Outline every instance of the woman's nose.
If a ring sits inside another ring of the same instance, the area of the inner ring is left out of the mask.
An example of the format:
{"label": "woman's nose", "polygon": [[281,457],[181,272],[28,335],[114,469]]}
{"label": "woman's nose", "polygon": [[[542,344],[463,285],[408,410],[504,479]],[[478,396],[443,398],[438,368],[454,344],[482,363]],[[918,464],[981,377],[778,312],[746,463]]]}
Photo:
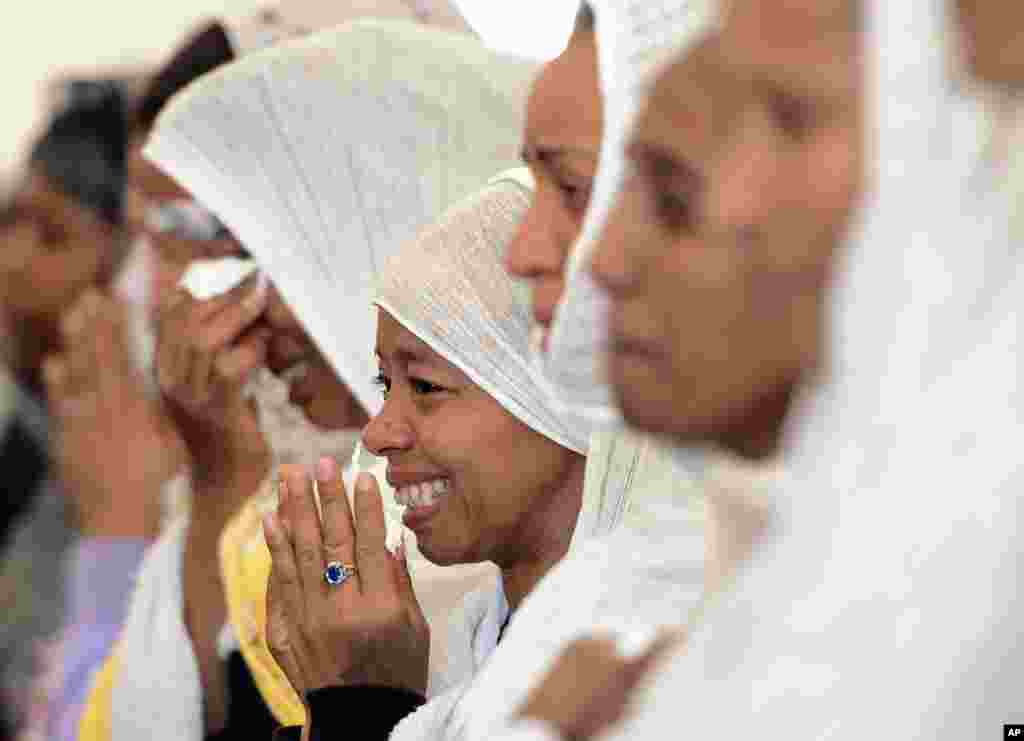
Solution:
{"label": "woman's nose", "polygon": [[412,448],[414,441],[413,431],[410,425],[402,419],[400,413],[396,408],[396,403],[389,399],[379,414],[372,419],[363,431],[363,442],[365,447],[375,455],[382,457],[388,457]]}

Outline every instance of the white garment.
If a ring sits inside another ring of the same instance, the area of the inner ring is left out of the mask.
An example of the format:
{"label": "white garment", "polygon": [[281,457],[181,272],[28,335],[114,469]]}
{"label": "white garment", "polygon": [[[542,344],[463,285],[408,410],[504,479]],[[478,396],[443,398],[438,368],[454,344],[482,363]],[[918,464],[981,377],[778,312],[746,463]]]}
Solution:
{"label": "white garment", "polygon": [[487,187],[448,210],[442,219],[386,262],[379,279],[376,304],[466,375],[513,416],[538,433],[575,452],[586,454],[590,427],[574,426],[557,413],[545,392],[530,357],[530,303],[528,286],[506,273],[504,255],[529,204],[530,193],[522,179],[509,177],[494,179]]}
{"label": "white garment", "polygon": [[392,731],[391,739],[426,739],[443,738],[456,705],[496,648],[504,626],[510,617],[510,610],[504,591],[501,576],[498,574],[481,588],[467,595],[457,610],[453,612],[449,626],[447,643],[452,652],[445,667],[436,669],[432,658],[428,703],[402,720]]}
{"label": "white garment", "polygon": [[251,55],[208,76],[176,98],[158,120],[145,154],[215,213],[253,254],[341,378],[370,413],[380,410],[380,394],[371,381],[375,374],[373,288],[377,270],[384,260],[455,201],[480,187],[490,176],[517,161],[526,86],[536,66],[489,52],[474,38],[399,22],[361,21]]}
{"label": "white garment", "polygon": [[466,595],[457,609],[453,611],[447,627],[450,652],[444,665],[437,665],[432,660],[430,683],[427,694],[429,698],[441,695],[476,675],[495,649],[503,626],[509,617],[510,609],[506,598],[500,573],[497,573],[477,590]]}
{"label": "white garment", "polygon": [[187,531],[187,519],[178,519],[151,548],[139,569],[138,578],[120,640],[121,669],[111,695],[111,739],[171,738],[169,728],[179,739],[202,739],[205,734],[202,692],[198,664],[191,649],[191,640],[184,622],[183,557]]}
{"label": "white garment", "polygon": [[[801,739],[927,738],[956,740],[995,737],[1005,723],[1024,723],[1024,644],[1020,640],[1021,583],[1024,561],[1018,530],[1023,514],[1017,445],[1024,421],[1020,314],[1024,283],[1019,245],[1009,236],[1014,204],[991,178],[977,178],[978,135],[960,126],[971,107],[955,97],[944,72],[945,3],[932,0],[872,3],[877,44],[869,48],[880,117],[878,193],[837,290],[832,384],[809,402],[810,415],[797,430],[790,482],[776,493],[773,536],[756,556],[731,598],[717,607],[683,654],[638,699],[636,717],[610,738],[660,739],[681,730],[693,738],[758,736]],[[686,713],[681,716],[670,705],[686,697]]]}

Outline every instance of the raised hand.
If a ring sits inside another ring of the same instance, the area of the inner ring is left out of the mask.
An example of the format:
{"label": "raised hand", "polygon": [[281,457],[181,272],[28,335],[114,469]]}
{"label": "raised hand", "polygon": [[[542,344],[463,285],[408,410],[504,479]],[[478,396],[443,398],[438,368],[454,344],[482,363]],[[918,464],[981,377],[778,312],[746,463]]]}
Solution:
{"label": "raised hand", "polygon": [[244,386],[250,375],[264,363],[271,330],[258,322],[266,307],[266,284],[252,278],[225,294],[206,301],[196,301],[183,289],[174,293],[161,312],[157,353],[157,377],[162,391],[192,455],[199,479],[212,479],[221,484],[239,479],[239,470],[257,469],[250,483],[253,488],[264,475],[270,452],[260,428],[254,404],[243,396]]}
{"label": "raised hand", "polygon": [[63,485],[76,506],[80,529],[89,535],[154,535],[159,524],[161,487],[185,462],[184,446],[158,400],[150,396],[132,358],[124,305],[93,290],[87,291],[65,316],[61,326],[63,353],[49,357],[44,364],[44,378],[57,432],[56,455]]}
{"label": "raised hand", "polygon": [[[369,684],[403,688],[424,695],[428,681],[429,629],[415,596],[403,550],[394,556],[385,547],[385,523],[383,505],[377,483],[370,474],[361,474],[356,485],[354,512],[350,505],[336,463],[326,458],[318,464],[317,481],[323,520],[318,515],[310,477],[298,466],[282,467],[280,513],[267,515],[264,525],[273,565],[268,598],[268,641],[273,655],[300,694],[327,686]],[[324,571],[334,561],[352,572],[339,584],[329,584]]]}

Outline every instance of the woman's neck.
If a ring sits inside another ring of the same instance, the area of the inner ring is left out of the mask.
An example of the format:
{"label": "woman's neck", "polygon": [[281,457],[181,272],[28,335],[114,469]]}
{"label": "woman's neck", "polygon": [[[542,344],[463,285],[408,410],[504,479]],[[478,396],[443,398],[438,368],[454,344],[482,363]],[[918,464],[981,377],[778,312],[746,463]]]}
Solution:
{"label": "woman's neck", "polygon": [[515,556],[504,559],[496,559],[502,575],[504,591],[510,610],[514,611],[539,582],[567,553],[582,506],[586,458],[579,455],[579,460],[575,461],[555,493],[544,498],[547,504],[543,509],[532,514],[523,530],[523,536],[517,546]]}

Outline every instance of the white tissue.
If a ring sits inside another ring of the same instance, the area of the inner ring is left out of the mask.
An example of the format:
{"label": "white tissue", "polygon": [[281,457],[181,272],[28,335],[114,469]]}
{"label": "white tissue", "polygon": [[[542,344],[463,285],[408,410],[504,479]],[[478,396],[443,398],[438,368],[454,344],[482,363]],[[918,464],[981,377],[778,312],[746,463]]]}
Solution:
{"label": "white tissue", "polygon": [[190,263],[179,283],[179,287],[186,289],[197,300],[208,300],[229,291],[237,286],[259,268],[254,260],[231,257],[225,257],[217,259],[197,260]]}

